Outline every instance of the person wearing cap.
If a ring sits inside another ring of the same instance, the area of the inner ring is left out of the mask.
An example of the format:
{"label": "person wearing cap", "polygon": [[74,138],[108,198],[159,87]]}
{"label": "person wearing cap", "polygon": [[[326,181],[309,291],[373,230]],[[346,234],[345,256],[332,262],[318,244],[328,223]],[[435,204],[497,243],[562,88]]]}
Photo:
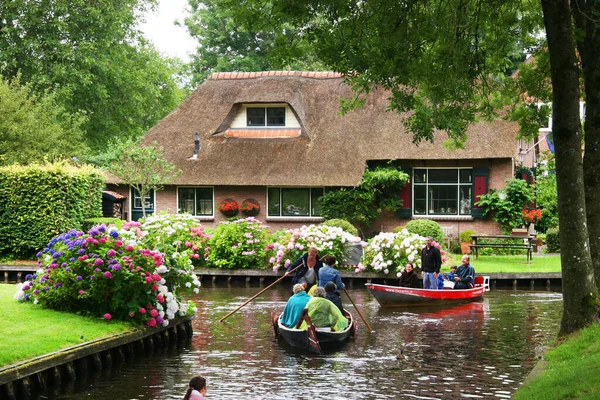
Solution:
{"label": "person wearing cap", "polygon": [[319,277],[318,286],[324,288],[328,282],[333,282],[336,286],[336,288],[342,289],[346,288],[342,281],[340,272],[336,269],[334,267],[337,261],[336,257],[332,255],[328,255],[322,258],[325,264],[319,271]]}
{"label": "person wearing cap", "polygon": [[306,293],[305,288],[302,284],[298,283],[293,286],[293,294],[288,301],[285,307],[281,316],[281,323],[287,327],[294,328],[303,310],[306,306],[311,297]]}
{"label": "person wearing cap", "polygon": [[329,300],[336,305],[343,315],[345,315],[340,294],[337,290],[337,288],[336,284],[332,282],[328,282],[324,287],[326,294],[325,298]]}
{"label": "person wearing cap", "polygon": [[300,278],[305,278],[309,286],[311,286],[317,283],[319,271],[323,264],[318,254],[318,249],[313,246],[307,250],[309,251],[300,257],[287,268],[286,275],[291,273],[292,270],[301,265],[296,272],[292,280],[292,286],[299,282]]}

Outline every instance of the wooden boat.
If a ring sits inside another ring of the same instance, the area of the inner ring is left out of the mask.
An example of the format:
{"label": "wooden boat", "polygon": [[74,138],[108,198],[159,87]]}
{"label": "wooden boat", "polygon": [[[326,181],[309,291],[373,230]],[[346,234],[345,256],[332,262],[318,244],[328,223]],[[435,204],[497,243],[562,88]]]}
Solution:
{"label": "wooden boat", "polygon": [[475,287],[468,289],[444,289],[438,290],[410,288],[367,283],[367,287],[382,307],[394,307],[417,306],[427,305],[454,304],[481,299],[485,291],[489,289],[489,277],[477,276],[475,279]]}
{"label": "wooden boat", "polygon": [[348,311],[344,311],[348,321],[348,326],[345,330],[337,332],[326,331],[322,331],[315,327],[306,313],[301,316],[301,320],[307,321],[307,329],[299,329],[289,328],[283,325],[280,320],[281,314],[274,312],[270,313],[275,333],[277,337],[282,339],[291,346],[320,354],[325,349],[336,347],[346,343],[350,337],[354,337],[356,330],[356,322]]}

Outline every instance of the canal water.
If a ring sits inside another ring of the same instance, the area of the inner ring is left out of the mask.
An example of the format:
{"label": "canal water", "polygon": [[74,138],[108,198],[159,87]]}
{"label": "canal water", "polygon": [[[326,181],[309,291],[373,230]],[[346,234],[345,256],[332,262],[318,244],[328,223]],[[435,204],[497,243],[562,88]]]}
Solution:
{"label": "canal water", "polygon": [[58,389],[50,390],[37,398],[110,400],[133,399],[182,399],[191,376],[202,374],[208,378],[208,399],[443,399],[468,398],[509,398],[520,385],[557,334],[562,310],[562,294],[553,292],[493,291],[486,293],[485,301],[446,308],[424,308],[382,309],[366,290],[356,289],[349,292],[375,331],[370,334],[346,298],[345,305],[358,319],[358,335],[343,348],[321,356],[306,354],[289,349],[275,339],[269,316],[272,310],[282,311],[290,289],[282,286],[268,291],[220,324],[219,319],[259,291],[257,287],[204,288],[194,298],[199,312],[193,322],[194,334],[191,342],[175,347],[157,350],[151,355],[130,361]]}

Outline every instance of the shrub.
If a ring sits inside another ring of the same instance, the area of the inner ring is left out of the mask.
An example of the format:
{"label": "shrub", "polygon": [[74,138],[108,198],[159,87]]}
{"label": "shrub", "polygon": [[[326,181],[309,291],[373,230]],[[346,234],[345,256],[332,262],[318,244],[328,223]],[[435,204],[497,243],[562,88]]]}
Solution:
{"label": "shrub", "polygon": [[[314,246],[319,250],[321,258],[327,254],[335,256],[338,260],[338,266],[342,266],[342,262],[347,244],[354,244],[361,243],[363,247],[367,244],[362,242],[360,238],[352,235],[339,227],[322,225],[317,226],[312,225],[294,229],[290,229],[280,236],[278,241],[267,245],[268,254],[270,258],[269,262],[275,272],[281,267],[287,268],[290,264],[307,251],[309,247]],[[358,272],[364,269],[361,263],[354,269]]]}
{"label": "shrub", "polygon": [[[108,319],[115,318],[143,323],[149,326],[161,325],[165,326],[177,315],[184,315],[194,310],[181,302],[178,297],[168,289],[169,283],[163,275],[167,270],[162,261],[170,255],[163,256],[160,252],[142,247],[126,233],[101,225],[91,229],[88,233],[72,230],[53,238],[45,249],[37,254],[41,268],[36,274],[28,275],[15,296],[18,300],[31,301],[53,309],[94,315]],[[195,276],[185,275],[189,283],[199,285]]]}
{"label": "shrub", "polygon": [[[383,232],[371,239],[365,249],[363,257],[363,263],[367,270],[376,271],[374,272],[395,273],[398,277],[407,262],[411,262],[417,267],[421,267],[421,250],[425,243],[426,238],[415,233],[410,233],[406,228],[400,232]],[[433,245],[440,249],[443,263],[447,261],[446,253],[438,242],[434,242]]]}
{"label": "shrub", "polygon": [[475,235],[476,232],[475,231],[470,229],[467,229],[460,232],[459,237],[460,242],[463,242],[472,243],[472,235]]}
{"label": "shrub", "polygon": [[94,226],[103,224],[107,226],[112,225],[119,229],[121,228],[126,221],[118,218],[102,217],[96,218],[86,218],[82,223],[82,230],[86,231],[90,230]]}
{"label": "shrub", "polygon": [[257,268],[263,269],[266,268],[266,252],[265,248],[269,237],[266,226],[262,225],[260,221],[253,217],[248,218],[221,222],[215,231],[214,235],[209,241],[210,250],[207,261],[209,266],[221,268],[240,268],[244,269]]}
{"label": "shrub", "polygon": [[418,220],[413,220],[408,223],[405,228],[411,233],[414,233],[424,237],[432,236],[433,240],[439,243],[443,242],[443,230],[437,222],[431,220],[425,219],[416,219]]}
{"label": "shrub", "polygon": [[557,228],[551,228],[547,230],[546,235],[546,244],[547,252],[553,253],[558,252],[560,252],[559,229]]}
{"label": "shrub", "polygon": [[462,255],[462,249],[459,241],[452,241],[451,244],[451,246],[449,250],[452,254],[461,255]]}
{"label": "shrub", "polygon": [[476,205],[483,208],[483,212],[485,216],[493,215],[494,220],[500,224],[505,233],[510,233],[513,228],[520,227],[523,223],[522,209],[533,201],[533,193],[532,189],[525,180],[519,179],[511,179],[506,181],[508,183],[500,190],[492,189],[486,194],[480,196]]}
{"label": "shrub", "polygon": [[53,237],[70,229],[81,229],[84,219],[101,216],[101,191],[104,184],[103,177],[97,170],[87,166],[78,168],[64,164],[48,164],[42,165],[0,167],[0,254],[10,254],[19,257],[31,257]]}
{"label": "shrub", "polygon": [[358,236],[358,229],[355,227],[349,222],[343,219],[331,219],[323,222],[322,225],[329,226],[338,227],[349,233],[354,236]]}

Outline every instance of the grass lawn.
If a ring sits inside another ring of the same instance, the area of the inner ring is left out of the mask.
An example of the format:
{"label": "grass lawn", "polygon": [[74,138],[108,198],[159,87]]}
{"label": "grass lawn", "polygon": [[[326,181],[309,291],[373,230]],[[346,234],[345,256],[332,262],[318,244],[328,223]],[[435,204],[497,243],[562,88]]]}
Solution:
{"label": "grass lawn", "polygon": [[13,296],[16,291],[16,284],[0,284],[0,321],[2,321],[2,340],[0,340],[0,367],[12,364],[19,361],[42,355],[91,340],[109,336],[116,333],[135,330],[133,326],[124,322],[89,318],[70,313],[44,309],[40,306],[29,303],[21,303],[14,300]]}
{"label": "grass lawn", "polygon": [[600,392],[600,342],[600,324],[595,324],[568,337],[559,345],[546,353],[544,357],[548,363],[541,373],[525,384],[512,397],[517,400],[530,399],[598,399]]}
{"label": "grass lawn", "polygon": [[[471,262],[477,274],[502,273],[524,273],[547,272],[561,272],[561,264],[559,255],[537,256],[534,254],[532,261],[528,264],[525,255],[503,256],[488,256],[480,255],[477,259],[471,255]],[[450,255],[450,259],[442,267],[442,272],[446,273],[450,271],[450,266],[455,265],[459,266],[461,263],[461,255]]]}

